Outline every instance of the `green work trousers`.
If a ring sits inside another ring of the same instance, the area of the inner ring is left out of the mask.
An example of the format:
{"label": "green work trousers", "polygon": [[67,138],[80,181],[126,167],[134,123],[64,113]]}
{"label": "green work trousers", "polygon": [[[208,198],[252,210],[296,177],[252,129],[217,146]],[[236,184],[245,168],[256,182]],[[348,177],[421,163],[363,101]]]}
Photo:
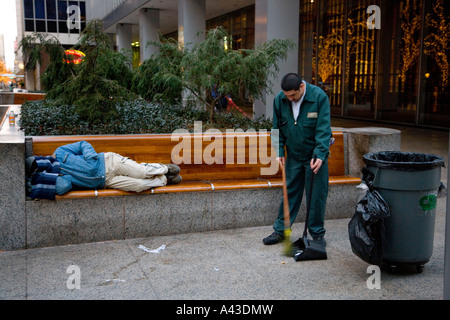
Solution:
{"label": "green work trousers", "polygon": [[[290,215],[290,225],[292,225],[297,217],[302,200],[304,190],[306,189],[306,199],[309,199],[310,184],[313,173],[310,167],[310,161],[301,163],[290,161],[286,158],[286,177]],[[324,222],[329,183],[328,164],[327,158],[323,163],[320,169],[314,178],[308,226],[308,231],[312,237],[321,236],[325,234]],[[274,230],[282,236],[285,228],[284,219],[283,200],[282,198],[278,216],[273,226]]]}

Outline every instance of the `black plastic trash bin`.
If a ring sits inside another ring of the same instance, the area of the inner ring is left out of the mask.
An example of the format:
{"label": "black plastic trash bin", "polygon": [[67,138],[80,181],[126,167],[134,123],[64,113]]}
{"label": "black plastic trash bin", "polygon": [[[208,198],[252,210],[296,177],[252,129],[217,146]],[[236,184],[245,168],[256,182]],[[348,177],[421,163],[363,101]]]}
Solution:
{"label": "black plastic trash bin", "polygon": [[432,256],[433,248],[437,197],[441,182],[441,169],[444,165],[445,159],[439,156],[430,154],[413,153],[390,151],[365,154],[363,158],[367,168],[374,176],[372,183],[373,188],[378,191],[390,207],[390,216],[384,218],[385,230],[385,239],[382,251],[383,262],[392,270],[399,266],[406,265],[416,266],[418,272],[422,272],[424,266]]}

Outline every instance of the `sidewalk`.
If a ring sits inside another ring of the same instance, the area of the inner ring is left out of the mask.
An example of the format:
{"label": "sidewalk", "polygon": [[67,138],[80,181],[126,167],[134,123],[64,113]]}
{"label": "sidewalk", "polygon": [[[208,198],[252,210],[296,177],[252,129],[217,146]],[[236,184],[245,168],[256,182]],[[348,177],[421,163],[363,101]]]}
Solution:
{"label": "sidewalk", "polygon": [[[367,272],[368,265],[352,253],[348,239],[347,226],[349,219],[326,220],[328,261],[296,262],[291,258],[282,255],[283,245],[264,246],[261,239],[272,232],[272,227],[262,227],[147,238],[4,252],[0,252],[0,299],[63,300],[111,299],[116,300],[270,300],[317,299],[340,300],[348,299],[367,300],[438,300],[443,298],[444,253],[446,201],[445,197],[438,200],[434,248],[433,256],[425,266],[423,273],[408,272],[393,274],[381,271],[381,289],[369,289],[366,282],[372,274]],[[434,153],[445,157],[448,167],[448,132],[408,128],[401,128],[402,132],[402,151]],[[298,238],[303,229],[303,223],[297,223],[293,229],[293,240]],[[339,126],[349,127],[360,123],[339,119]],[[166,246],[158,253],[145,252],[140,245],[152,250]],[[446,169],[442,169],[442,181],[447,181]],[[79,284],[80,289],[69,289]],[[75,277],[80,274],[79,282]]]}
{"label": "sidewalk", "polygon": [[[351,252],[347,234],[348,219],[326,221],[328,261],[297,262],[282,255],[282,245],[266,247],[262,243],[262,238],[271,232],[271,227],[264,227],[128,240],[57,247],[0,253],[0,299],[109,299],[126,300],[130,299],[195,300],[232,300],[327,299],[331,300],[352,299],[375,300],[442,299],[443,294],[444,250],[444,207],[440,202],[436,225],[434,253],[421,274],[413,273],[397,274],[381,273],[381,289],[368,289],[367,280],[371,274],[367,273],[368,264],[362,261]],[[73,265],[79,266],[80,276],[80,289],[68,289],[67,282],[74,286],[77,281],[71,281],[75,272],[67,269]],[[139,248],[140,244],[150,249],[156,249],[164,244],[166,248],[158,253],[149,253]],[[293,232],[296,236],[300,234],[303,225],[297,224]]]}

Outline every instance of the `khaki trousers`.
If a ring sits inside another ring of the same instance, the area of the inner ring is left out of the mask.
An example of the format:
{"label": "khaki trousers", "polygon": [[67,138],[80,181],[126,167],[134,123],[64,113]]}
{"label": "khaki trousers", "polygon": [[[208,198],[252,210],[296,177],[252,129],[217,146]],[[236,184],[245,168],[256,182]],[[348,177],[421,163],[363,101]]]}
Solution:
{"label": "khaki trousers", "polygon": [[157,163],[138,163],[135,161],[112,152],[108,152],[104,154],[105,158],[105,188],[119,189],[125,191],[141,192],[150,188],[164,186],[167,184],[167,179],[165,175],[168,171],[167,166]]}

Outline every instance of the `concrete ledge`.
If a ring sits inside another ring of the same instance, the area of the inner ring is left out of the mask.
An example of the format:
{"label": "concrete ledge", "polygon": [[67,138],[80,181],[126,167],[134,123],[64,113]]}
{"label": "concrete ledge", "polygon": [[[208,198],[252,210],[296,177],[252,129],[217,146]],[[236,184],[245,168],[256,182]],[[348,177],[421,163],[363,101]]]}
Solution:
{"label": "concrete ledge", "polygon": [[362,128],[333,128],[333,130],[338,130],[344,132],[344,139],[346,166],[346,174],[351,176],[360,177],[361,175],[361,170],[365,165],[362,157],[367,153],[385,151],[399,151],[401,148],[401,130],[379,127],[364,127]]}
{"label": "concrete ledge", "polygon": [[[134,196],[111,197],[56,201],[26,201],[26,220],[27,248],[31,248],[84,243],[111,240],[119,240],[144,237],[157,236],[249,227],[268,226],[272,225],[277,215],[282,195],[282,188],[250,189],[224,191],[138,195]],[[359,198],[355,185],[330,186],[326,219],[335,219],[351,217],[354,212],[354,206]],[[306,207],[303,203],[296,222],[304,222]]]}
{"label": "concrete ledge", "polygon": [[[24,180],[25,172],[26,141],[23,133],[16,128],[3,125],[0,131],[0,188],[6,192],[0,193],[0,250],[11,250],[134,238],[247,227],[268,226],[272,225],[277,215],[282,195],[282,187],[244,189],[135,195],[78,199],[67,199],[60,201],[26,201]],[[359,177],[364,153],[385,150],[400,150],[400,131],[380,128],[343,129],[345,135],[344,146],[347,173]],[[352,217],[354,208],[360,195],[355,184],[330,185],[326,216],[326,220]],[[306,204],[302,205],[296,222],[304,221]]]}
{"label": "concrete ledge", "polygon": [[41,100],[45,99],[46,94],[40,93],[39,93],[17,92],[1,92],[0,95],[0,105],[22,105],[24,102],[29,101]]}
{"label": "concrete ledge", "polygon": [[[24,135],[17,124],[21,116],[16,117],[16,125],[9,125],[7,118],[0,125],[0,218],[0,250],[12,250],[26,247],[26,229],[25,225],[26,221],[25,212],[25,187],[24,183],[25,171],[24,158],[25,150]],[[10,110],[14,111],[15,114],[19,114],[19,106],[10,106]]]}

